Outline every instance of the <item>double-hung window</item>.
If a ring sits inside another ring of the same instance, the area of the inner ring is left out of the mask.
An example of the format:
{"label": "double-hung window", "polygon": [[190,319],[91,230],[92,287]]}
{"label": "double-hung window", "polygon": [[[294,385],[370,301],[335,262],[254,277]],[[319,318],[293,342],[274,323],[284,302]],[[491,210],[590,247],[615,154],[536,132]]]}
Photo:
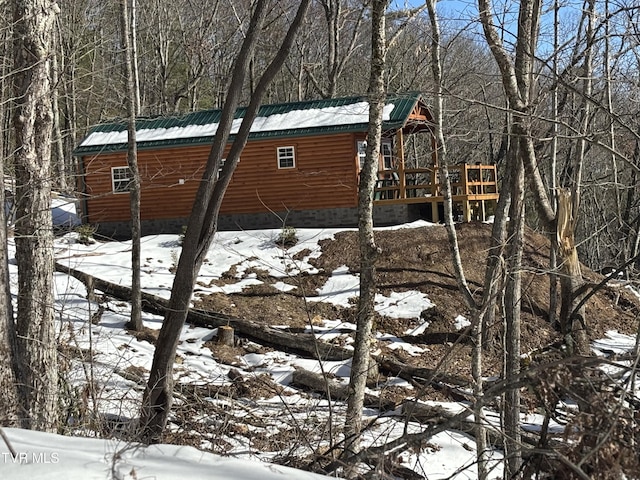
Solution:
{"label": "double-hung window", "polygon": [[359,165],[358,166],[358,170],[360,170],[364,164],[365,163],[366,155],[366,150],[367,142],[365,141],[357,141],[357,152]]}
{"label": "double-hung window", "polygon": [[277,149],[278,169],[284,169],[295,168],[295,150],[294,146],[287,146],[283,147],[278,147]]}
{"label": "double-hung window", "polygon": [[112,191],[115,193],[128,193],[130,189],[130,182],[132,181],[132,177],[131,172],[128,166],[123,167],[112,167],[111,171],[112,181]]}
{"label": "double-hung window", "polygon": [[391,142],[382,142],[381,149],[383,164],[385,170],[392,170],[394,167],[394,162],[392,146]]}

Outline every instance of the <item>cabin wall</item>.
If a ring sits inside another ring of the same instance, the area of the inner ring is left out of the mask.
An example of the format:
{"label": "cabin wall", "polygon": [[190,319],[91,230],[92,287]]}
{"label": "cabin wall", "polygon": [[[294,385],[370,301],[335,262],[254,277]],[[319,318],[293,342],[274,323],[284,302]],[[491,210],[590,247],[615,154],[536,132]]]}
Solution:
{"label": "cabin wall", "polygon": [[[138,150],[138,162],[141,179],[141,220],[151,220],[155,218],[170,218],[185,217],[191,209],[209,150],[207,146],[159,150]],[[129,193],[113,193],[111,171],[112,167],[127,167],[126,152],[103,154],[83,158],[84,166],[84,207],[85,222],[93,224],[118,221],[130,221]]]}
{"label": "cabin wall", "polygon": [[[353,133],[321,136],[281,138],[249,142],[242,153],[240,162],[235,172],[221,208],[221,214],[260,213],[353,207],[357,205],[357,191],[356,144]],[[293,146],[295,150],[295,168],[278,169],[277,148]]]}
{"label": "cabin wall", "polygon": [[[259,229],[270,217],[274,217],[274,224],[283,222],[273,212],[292,218],[313,218],[312,211],[334,210],[335,221],[343,225],[357,205],[357,154],[354,134],[335,134],[335,135],[254,140],[247,143],[224,199],[220,213],[223,219],[231,219],[231,223],[253,224]],[[176,224],[183,225],[190,212],[211,145],[138,150],[138,161],[141,178],[141,218],[145,232],[175,231]],[[126,167],[126,152],[83,156],[84,174],[82,181],[85,198],[85,222],[99,225],[106,234],[116,231],[115,226],[125,224],[130,220],[128,193],[112,193],[111,167]],[[295,147],[295,167],[284,169],[278,168],[277,147]],[[325,224],[321,216],[316,216],[316,226]],[[350,211],[348,215],[340,210]]]}

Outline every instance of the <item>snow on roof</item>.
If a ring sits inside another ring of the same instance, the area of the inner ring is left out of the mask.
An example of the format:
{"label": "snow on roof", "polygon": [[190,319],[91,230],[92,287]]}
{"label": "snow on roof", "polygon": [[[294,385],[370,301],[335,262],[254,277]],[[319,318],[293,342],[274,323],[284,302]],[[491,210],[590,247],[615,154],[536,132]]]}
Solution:
{"label": "snow on roof", "polygon": [[[282,113],[256,117],[251,128],[251,133],[266,132],[358,124],[364,124],[368,123],[369,105],[365,100],[350,104],[335,106],[327,106],[318,108],[293,110]],[[218,122],[199,125],[194,124],[182,126],[150,128],[142,128],[136,132],[137,142],[148,142],[213,136],[217,130]],[[122,144],[127,142],[127,128],[119,131],[94,131],[83,140],[79,147],[85,147]],[[392,112],[395,107],[394,103],[388,103],[383,110],[383,121],[389,121]],[[232,134],[237,133],[243,118],[238,118],[233,121]]]}

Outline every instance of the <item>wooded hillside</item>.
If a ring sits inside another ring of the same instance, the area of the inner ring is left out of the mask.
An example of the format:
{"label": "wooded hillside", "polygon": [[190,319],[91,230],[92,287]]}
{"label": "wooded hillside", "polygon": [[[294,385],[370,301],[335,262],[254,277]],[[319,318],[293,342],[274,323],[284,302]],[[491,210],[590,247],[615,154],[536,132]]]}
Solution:
{"label": "wooded hillside", "polygon": [[[469,389],[462,396],[471,403],[478,477],[485,480],[493,432],[484,410],[495,394],[505,479],[558,471],[563,478],[622,478],[638,471],[638,343],[625,353],[622,378],[612,374],[594,357],[591,342],[608,320],[631,330],[638,318],[633,301],[606,284],[615,279],[637,287],[640,252],[640,35],[640,5],[635,1],[587,0],[578,4],[529,0],[494,5],[488,0],[466,4],[439,2],[389,2],[382,0],[164,0],[104,2],[97,0],[0,0],[0,116],[3,187],[0,200],[10,196],[12,209],[1,209],[0,269],[6,273],[0,280],[0,400],[8,407],[4,424],[55,431],[65,421],[60,418],[53,233],[50,211],[52,189],[84,198],[89,179],[79,178],[72,151],[91,125],[126,116],[129,137],[127,165],[118,170],[121,191],[132,212],[139,211],[135,115],[154,116],[212,108],[223,109],[173,272],[171,294],[142,402],[137,440],[159,442],[172,412],[176,350],[198,277],[216,233],[218,214],[260,104],[364,94],[369,102],[367,141],[360,173],[358,250],[342,245],[336,257],[359,274],[356,339],[348,391],[336,390],[348,403],[342,443],[321,468],[355,478],[357,465],[368,464],[377,476],[376,448],[360,449],[364,394],[370,362],[375,295],[400,281],[433,283],[435,296],[456,288],[455,307],[469,313]],[[388,92],[420,91],[430,104],[444,210],[445,231],[431,246],[374,236],[371,215],[381,144],[382,107]],[[486,226],[455,227],[450,169],[461,163],[497,165],[500,195],[490,235]],[[538,340],[530,325],[538,324],[548,339],[557,338],[550,368],[529,369],[525,342]],[[140,228],[136,220],[132,224],[132,324],[140,332]],[[526,452],[521,413],[531,406],[542,408],[545,420],[535,453]],[[547,435],[550,420],[560,419],[575,436],[559,448]],[[395,271],[394,254],[411,260],[426,279],[412,280]],[[244,121],[226,153],[237,106],[247,105]],[[530,405],[530,385],[542,398]],[[443,267],[431,273],[435,254]],[[90,228],[84,227],[81,241],[89,242]],[[597,277],[596,272],[611,271],[610,278]],[[575,413],[561,406],[576,403]]]}

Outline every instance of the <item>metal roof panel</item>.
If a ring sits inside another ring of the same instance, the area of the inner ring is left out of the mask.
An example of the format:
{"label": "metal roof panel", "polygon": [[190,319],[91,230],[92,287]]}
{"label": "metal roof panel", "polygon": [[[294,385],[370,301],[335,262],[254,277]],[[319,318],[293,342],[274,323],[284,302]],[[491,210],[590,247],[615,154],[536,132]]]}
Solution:
{"label": "metal roof panel", "polygon": [[[272,128],[250,132],[249,139],[301,136],[349,132],[367,132],[368,121],[360,121],[352,123],[331,123],[331,113],[323,124],[317,125],[312,122],[308,125],[292,126],[284,122],[282,128],[278,128],[277,119],[293,112],[303,112],[311,109],[314,116],[323,109],[336,109],[341,112],[340,107],[361,104],[366,101],[366,97],[359,96],[264,105],[260,107],[254,126],[259,119],[263,122],[273,122]],[[221,116],[221,110],[205,110],[177,116],[167,116],[136,119],[136,131],[150,133],[147,140],[138,141],[138,149],[145,149],[201,144],[211,142]],[[127,123],[120,120],[95,126],[75,150],[73,155],[82,155],[90,153],[125,151],[127,147],[124,135],[127,129]],[[387,106],[394,104],[382,126],[384,130],[401,128],[406,122],[416,103],[422,100],[421,94],[417,92],[407,93],[387,96]],[[236,110],[234,118],[239,122],[247,108],[241,107]],[[347,120],[352,118],[347,110],[344,116]],[[177,136],[172,137],[166,132],[173,132]],[[87,145],[81,144],[92,138]],[[188,130],[190,135],[183,134]]]}

